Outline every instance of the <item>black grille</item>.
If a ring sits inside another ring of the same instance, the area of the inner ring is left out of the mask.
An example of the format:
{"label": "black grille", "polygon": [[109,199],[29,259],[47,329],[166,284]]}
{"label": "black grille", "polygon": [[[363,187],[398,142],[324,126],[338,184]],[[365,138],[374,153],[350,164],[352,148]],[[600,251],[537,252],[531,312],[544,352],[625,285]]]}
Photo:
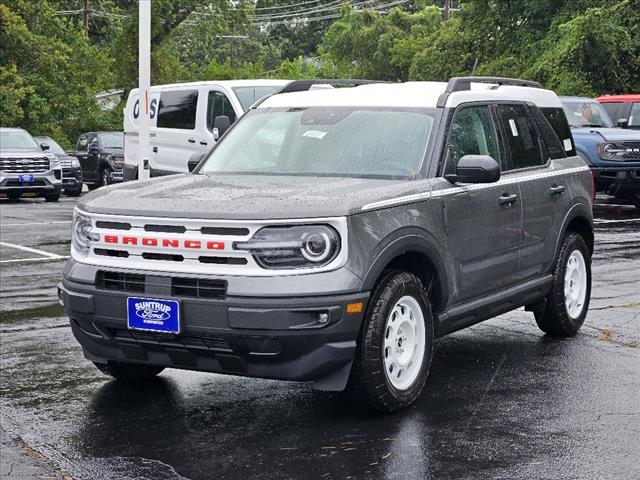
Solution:
{"label": "black grille", "polygon": [[233,236],[247,236],[250,232],[248,228],[242,228],[220,227],[201,227],[201,233],[207,235]]}
{"label": "black grille", "polygon": [[97,221],[95,225],[99,228],[119,230],[131,230],[131,223],[121,222],[101,221]]}
{"label": "black grille", "polygon": [[200,256],[198,259],[200,263],[212,264],[233,265],[245,265],[248,263],[247,259],[239,257],[229,257],[207,256]]}
{"label": "black grille", "polygon": [[9,173],[38,173],[47,172],[50,168],[49,158],[44,157],[42,158],[0,158],[0,170]]}
{"label": "black grille", "polygon": [[121,250],[107,249],[94,248],[94,253],[97,255],[115,257],[125,258],[129,257],[129,253],[125,251]]}
{"label": "black grille", "polygon": [[129,330],[108,328],[109,332],[116,340],[125,341],[132,341],[160,347],[182,347],[225,352],[233,352],[232,348],[225,338],[217,336],[200,333],[197,335],[184,334],[176,335],[172,335],[164,333],[158,334]]}
{"label": "black grille", "polygon": [[123,292],[138,293],[144,293],[145,289],[145,276],[141,274],[137,274],[118,272],[107,272],[99,271],[97,277],[96,282],[97,288],[107,290]]}
{"label": "black grille", "polygon": [[626,149],[633,149],[636,151],[628,151],[621,156],[626,160],[640,160],[640,142],[623,142],[622,146]]}
{"label": "black grille", "polygon": [[150,260],[171,261],[180,262],[184,261],[184,257],[182,255],[174,254],[168,254],[156,253],[146,252],[141,255],[146,260]]}
{"label": "black grille", "polygon": [[144,226],[145,231],[153,232],[174,233],[182,233],[186,232],[186,227],[182,226],[174,225],[157,225],[149,224]]}
{"label": "black grille", "polygon": [[[227,292],[227,282],[223,280],[192,278],[173,277],[171,280],[172,292],[172,296],[185,297],[217,299],[225,299]],[[146,277],[144,274],[136,274],[119,272],[99,271],[96,278],[96,287],[99,289],[122,292],[135,293],[144,293]]]}
{"label": "black grille", "polygon": [[226,298],[227,286],[227,282],[222,280],[215,280],[192,278],[173,278],[172,287],[172,293],[176,296],[222,299]]}

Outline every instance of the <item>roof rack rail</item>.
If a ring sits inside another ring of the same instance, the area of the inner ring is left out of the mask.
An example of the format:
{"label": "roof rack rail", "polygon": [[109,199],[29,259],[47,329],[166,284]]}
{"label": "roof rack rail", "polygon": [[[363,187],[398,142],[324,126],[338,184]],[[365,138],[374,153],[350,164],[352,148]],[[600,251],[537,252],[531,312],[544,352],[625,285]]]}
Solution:
{"label": "roof rack rail", "polygon": [[441,108],[445,107],[447,99],[451,93],[462,91],[471,90],[471,83],[487,83],[491,84],[526,87],[535,88],[543,88],[542,84],[538,82],[528,80],[502,77],[479,77],[472,76],[468,77],[453,77],[449,80],[446,88],[439,98],[436,107]]}
{"label": "roof rack rail", "polygon": [[381,83],[390,83],[390,82],[374,80],[352,79],[322,79],[320,80],[295,80],[286,85],[279,91],[275,93],[277,94],[299,92],[310,90],[313,85],[344,85],[354,87],[362,85]]}

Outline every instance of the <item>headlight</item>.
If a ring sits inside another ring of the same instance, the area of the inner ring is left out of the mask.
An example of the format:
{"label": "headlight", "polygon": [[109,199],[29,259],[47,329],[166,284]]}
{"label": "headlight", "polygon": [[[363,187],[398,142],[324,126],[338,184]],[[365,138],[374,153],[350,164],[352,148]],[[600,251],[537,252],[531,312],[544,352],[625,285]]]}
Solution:
{"label": "headlight", "polygon": [[106,160],[111,163],[118,167],[122,167],[124,163],[124,158],[115,158],[113,155],[109,154],[105,156]]}
{"label": "headlight", "polygon": [[627,149],[619,146],[613,143],[604,143],[599,145],[598,150],[599,156],[605,159],[612,160],[624,160]]}
{"label": "headlight", "polygon": [[56,169],[61,168],[61,163],[59,159],[59,158],[54,155],[49,155],[47,156],[50,162],[50,169]]}
{"label": "headlight", "polygon": [[334,228],[327,225],[302,225],[298,226],[267,227],[260,229],[248,242],[238,242],[234,243],[234,249],[250,251],[256,261],[262,268],[271,269],[304,268],[320,267],[328,264],[336,258],[340,251],[340,236]]}
{"label": "headlight", "polygon": [[93,226],[90,218],[77,212],[74,212],[72,232],[72,245],[75,251],[85,256],[89,254],[90,246],[92,241],[98,241],[100,237],[97,233],[93,232]]}
{"label": "headlight", "polygon": [[71,160],[71,167],[74,168],[78,168],[80,167],[80,163],[79,160],[74,158],[74,159]]}

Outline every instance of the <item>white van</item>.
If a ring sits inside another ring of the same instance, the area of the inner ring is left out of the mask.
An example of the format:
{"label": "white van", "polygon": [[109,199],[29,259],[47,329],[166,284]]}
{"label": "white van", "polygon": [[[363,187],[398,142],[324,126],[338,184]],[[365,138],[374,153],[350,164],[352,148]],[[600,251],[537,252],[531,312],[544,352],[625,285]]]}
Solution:
{"label": "white van", "polygon": [[[150,113],[151,151],[149,155],[151,177],[188,171],[187,161],[195,153],[208,151],[217,140],[214,136],[214,125],[216,117],[227,116],[232,124],[238,118],[258,100],[279,90],[290,82],[286,80],[234,80],[230,81],[210,81],[153,86],[150,91],[149,108]],[[140,109],[140,102],[138,88],[130,91],[124,113],[124,180],[135,180],[138,175],[138,121]]]}

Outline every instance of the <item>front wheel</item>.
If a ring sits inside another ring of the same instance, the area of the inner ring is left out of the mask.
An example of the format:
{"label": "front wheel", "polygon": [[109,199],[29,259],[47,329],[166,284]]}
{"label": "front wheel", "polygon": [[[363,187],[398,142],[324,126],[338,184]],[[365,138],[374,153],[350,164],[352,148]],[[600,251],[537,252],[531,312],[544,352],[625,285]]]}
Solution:
{"label": "front wheel", "polygon": [[382,279],[374,291],[368,307],[354,360],[354,364],[347,389],[362,401],[380,412],[392,412],[408,406],[418,398],[425,384],[432,358],[434,329],[430,303],[422,282],[413,274],[406,272],[388,272]]}
{"label": "front wheel", "polygon": [[110,171],[108,168],[104,168],[101,172],[101,186],[106,186],[110,184],[111,182],[111,176]]}
{"label": "front wheel", "polygon": [[82,191],[82,185],[79,186],[81,187],[77,187],[74,189],[68,189],[64,190],[64,194],[71,197],[78,197],[81,195]]}
{"label": "front wheel", "polygon": [[139,380],[151,378],[156,376],[165,369],[162,367],[151,366],[142,364],[131,364],[115,362],[101,363],[94,362],[94,365],[103,373],[113,377],[118,380]]}
{"label": "front wheel", "polygon": [[59,199],[61,195],[61,191],[59,190],[55,190],[54,192],[45,194],[44,197],[46,202],[57,202]]}
{"label": "front wheel", "polygon": [[564,237],[554,268],[552,289],[547,298],[547,303],[544,311],[535,313],[536,322],[542,331],[552,336],[570,336],[576,334],[583,324],[587,314],[590,300],[591,288],[591,259],[590,252],[582,236],[577,233],[571,232]]}

